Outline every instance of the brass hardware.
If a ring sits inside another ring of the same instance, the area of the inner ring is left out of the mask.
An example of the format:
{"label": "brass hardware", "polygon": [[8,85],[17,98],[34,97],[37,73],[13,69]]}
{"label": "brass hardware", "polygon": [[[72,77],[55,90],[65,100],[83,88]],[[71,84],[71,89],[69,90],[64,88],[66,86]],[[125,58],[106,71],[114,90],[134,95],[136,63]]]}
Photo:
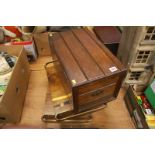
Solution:
{"label": "brass hardware", "polygon": [[63,100],[61,99],[66,99],[70,97],[71,97],[71,93],[68,94],[63,96],[57,97],[52,99],[53,103],[55,101]]}
{"label": "brass hardware", "polygon": [[49,118],[51,117],[48,117],[48,115],[44,115],[42,118],[43,121],[45,122],[52,123],[56,123],[60,122],[63,123],[61,122],[66,123],[74,123],[72,122],[77,123],[88,123],[92,121],[92,117],[90,116],[89,115],[88,119],[84,120],[86,119],[79,119],[81,120],[76,119],[78,120],[74,119],[76,120],[72,119],[66,119],[62,121],[61,120],[57,120],[53,117]]}
{"label": "brass hardware", "polygon": [[94,112],[98,111],[99,110],[103,109],[107,106],[105,105],[102,106],[98,108],[94,109],[92,109],[84,112],[76,113],[78,114],[73,114],[73,115],[62,118],[57,118],[60,116],[58,116],[60,113],[57,114],[56,112],[55,117],[55,118],[57,121],[61,121],[72,118],[79,116],[80,116]]}
{"label": "brass hardware", "polygon": [[103,90],[98,90],[94,92],[90,95],[95,96],[99,95],[104,92],[103,91]]}
{"label": "brass hardware", "polygon": [[76,84],[76,80],[72,80],[72,84],[75,85]]}

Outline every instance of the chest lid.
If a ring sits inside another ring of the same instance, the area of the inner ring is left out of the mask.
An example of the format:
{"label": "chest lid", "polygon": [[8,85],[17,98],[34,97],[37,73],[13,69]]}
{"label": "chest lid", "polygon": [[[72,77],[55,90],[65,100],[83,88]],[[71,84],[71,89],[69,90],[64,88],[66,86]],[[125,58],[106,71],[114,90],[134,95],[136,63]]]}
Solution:
{"label": "chest lid", "polygon": [[53,47],[55,52],[67,75],[73,86],[79,85],[85,83],[111,75],[119,72],[125,69],[123,67],[120,62],[96,37],[96,36],[86,29],[73,29],[68,31],[56,33],[52,36],[50,37],[50,41],[51,47]]}

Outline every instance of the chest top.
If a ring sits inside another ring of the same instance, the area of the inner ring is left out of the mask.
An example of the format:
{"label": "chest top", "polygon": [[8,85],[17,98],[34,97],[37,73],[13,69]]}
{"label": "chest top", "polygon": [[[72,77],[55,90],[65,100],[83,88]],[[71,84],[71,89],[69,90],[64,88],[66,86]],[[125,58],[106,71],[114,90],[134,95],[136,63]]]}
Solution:
{"label": "chest top", "polygon": [[64,69],[67,76],[72,83],[74,85],[78,85],[92,81],[98,79],[103,78],[122,71],[124,68],[120,62],[94,35],[89,30],[85,29],[73,29],[68,31],[56,33],[51,37],[48,39],[50,39],[50,43],[54,50],[61,64]]}

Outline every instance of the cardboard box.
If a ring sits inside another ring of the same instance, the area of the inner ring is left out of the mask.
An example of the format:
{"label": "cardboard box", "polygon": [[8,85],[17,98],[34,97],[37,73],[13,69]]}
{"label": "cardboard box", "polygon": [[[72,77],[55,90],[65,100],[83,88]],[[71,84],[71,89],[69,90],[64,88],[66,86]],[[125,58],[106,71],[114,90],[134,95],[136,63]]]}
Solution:
{"label": "cardboard box", "polygon": [[17,63],[15,65],[10,79],[5,92],[0,101],[0,123],[15,123],[19,122],[21,117],[23,106],[24,101],[28,85],[30,72],[29,65],[28,60],[27,62],[26,54],[25,50],[23,46],[15,45],[11,45],[9,46],[0,46],[0,50],[6,51],[10,54],[14,55],[18,57]]}
{"label": "cardboard box", "polygon": [[20,45],[24,46],[25,50],[27,54],[27,57],[29,61],[33,61],[37,59],[38,55],[36,49],[33,39],[29,40],[31,41],[27,41],[15,42],[11,42],[11,45]]}
{"label": "cardboard box", "polygon": [[28,61],[35,61],[37,59],[38,55],[35,44],[32,38],[28,41],[14,41],[3,44],[0,44],[0,46],[5,46],[16,45],[20,45],[24,47],[25,49],[25,51],[27,55]]}
{"label": "cardboard box", "polygon": [[33,35],[35,43],[37,48],[38,54],[40,56],[47,56],[51,55],[51,51],[48,38],[49,33],[42,33],[38,34],[35,34]]}

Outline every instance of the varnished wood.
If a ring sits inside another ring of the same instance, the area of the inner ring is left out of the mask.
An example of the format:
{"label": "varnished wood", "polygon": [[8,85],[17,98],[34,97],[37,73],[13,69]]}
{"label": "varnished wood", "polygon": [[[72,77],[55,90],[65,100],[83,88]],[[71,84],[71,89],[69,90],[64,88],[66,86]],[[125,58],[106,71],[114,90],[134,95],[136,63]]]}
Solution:
{"label": "varnished wood", "polygon": [[78,87],[78,91],[79,95],[82,94],[83,94],[89,91],[90,90],[96,89],[95,90],[108,85],[112,83],[112,82],[115,83],[118,81],[119,77],[120,76],[112,76],[102,79],[96,80],[93,82],[89,82],[91,83],[85,84],[83,85]]}
{"label": "varnished wood", "polygon": [[42,122],[41,118],[43,114],[43,110],[46,102],[46,96],[48,85],[48,81],[47,77],[46,72],[44,69],[45,62],[46,63],[53,60],[51,56],[49,57],[41,57],[35,62],[31,64],[31,73],[30,77],[29,84],[23,110],[22,117],[20,123],[16,124],[6,124],[2,127],[5,128],[56,128],[63,128],[61,127],[71,128],[74,126],[77,128],[102,128],[106,129],[127,128],[127,129],[134,128],[134,126],[129,114],[126,108],[125,103],[123,99],[125,91],[123,88],[120,89],[119,94],[116,100],[109,102],[107,108],[104,109],[99,111],[92,114],[92,121],[91,126],[85,125],[80,124],[82,123],[68,123],[64,122],[63,124],[61,123],[46,123]]}
{"label": "varnished wood", "polygon": [[[82,30],[77,29],[75,30],[73,30],[73,31],[79,39],[83,45],[84,45],[88,52],[93,58],[94,60],[102,70],[106,76],[110,75],[113,73],[111,72],[110,72],[109,68],[114,66],[115,65],[118,69],[117,64],[115,64],[109,56],[104,52],[103,48],[102,48],[96,44],[96,42],[90,37],[91,36],[84,31],[86,30],[80,29]],[[120,71],[119,68],[116,72]]]}
{"label": "varnished wood", "polygon": [[121,34],[117,27],[115,26],[95,26],[97,27],[93,27],[95,28],[93,29],[97,37],[105,44],[111,44],[120,43],[121,35]]}
{"label": "varnished wood", "polygon": [[106,46],[105,46],[99,41],[95,35],[86,29],[85,28],[85,32],[87,32],[92,39],[102,48],[103,48],[104,52],[112,59],[115,64],[117,64],[117,67],[121,70],[125,69],[124,68],[124,67],[121,62],[116,58],[118,57],[116,57],[112,54],[111,53]]}
{"label": "varnished wood", "polygon": [[59,34],[61,34],[63,38],[66,43],[67,46],[68,44],[68,47],[75,60],[79,66],[80,68],[83,72],[85,76],[88,80],[94,79],[94,78],[102,76],[102,71],[95,62],[94,62],[92,57],[86,52],[85,51],[85,47],[81,44],[76,36],[72,31],[68,31],[70,32],[63,32]]}
{"label": "varnished wood", "polygon": [[[109,50],[99,44],[99,41],[90,34],[90,32],[84,29],[71,29],[73,30],[58,33],[51,37],[50,38],[50,42],[53,51],[54,50],[59,62],[60,62],[66,80],[69,80],[72,85],[72,88],[70,94],[72,94],[74,109],[75,113],[81,112],[83,110],[89,110],[94,108],[101,104],[102,101],[104,103],[109,101],[108,97],[109,98],[114,99],[116,98],[121,85],[121,83],[124,77],[125,71],[126,70],[121,64],[118,59],[113,57]],[[103,86],[109,88],[102,89],[102,94],[100,91]],[[111,83],[115,83],[115,87],[111,87]],[[113,66],[116,70],[110,70]],[[63,113],[59,114],[63,117]],[[103,92],[104,89],[104,94]]]}
{"label": "varnished wood", "polygon": [[111,96],[112,98],[113,94],[113,93],[115,89],[116,85],[115,83],[110,85],[109,86],[100,88],[101,89],[94,90],[85,94],[79,95],[79,103],[80,105],[85,104],[90,102],[95,101],[99,99],[107,96]]}
{"label": "varnished wood", "polygon": [[[57,34],[56,33],[52,39],[54,46],[54,48],[57,53],[57,57],[59,58],[61,64],[62,63],[66,65],[62,65],[64,68],[66,73],[70,79],[75,80],[76,80],[77,84],[79,82],[86,82],[87,80],[83,74],[80,68],[75,61],[73,56],[71,55],[69,50],[62,39],[58,33]],[[73,73],[74,71],[74,75]]]}

